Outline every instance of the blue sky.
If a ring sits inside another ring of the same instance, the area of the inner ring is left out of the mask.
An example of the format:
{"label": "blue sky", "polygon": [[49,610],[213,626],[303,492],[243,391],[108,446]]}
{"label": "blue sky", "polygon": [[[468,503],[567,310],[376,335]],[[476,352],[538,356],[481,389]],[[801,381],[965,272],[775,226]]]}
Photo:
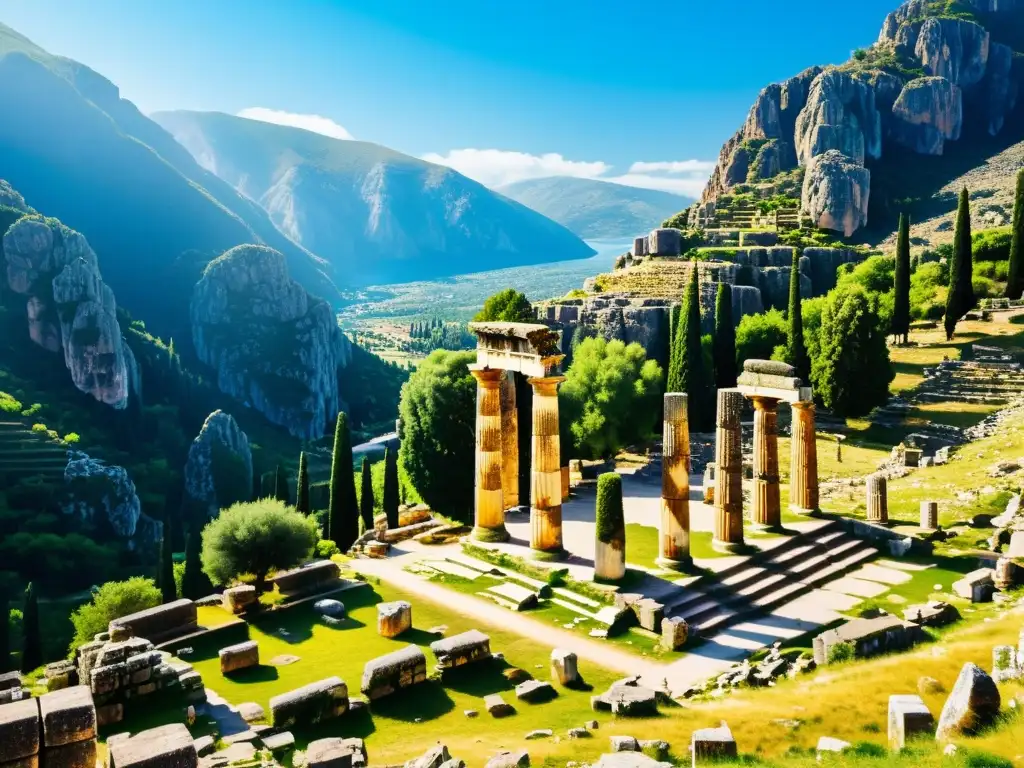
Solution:
{"label": "blue sky", "polygon": [[697,193],[723,142],[739,127],[760,88],[812,65],[842,62],[855,47],[871,44],[896,0],[711,0],[197,0],[0,0],[0,19],[54,53],[76,58],[109,78],[145,112],[172,109],[216,110],[291,121],[330,133],[380,143],[407,153],[446,163],[490,185],[536,176],[565,174],[620,180],[634,185]]}

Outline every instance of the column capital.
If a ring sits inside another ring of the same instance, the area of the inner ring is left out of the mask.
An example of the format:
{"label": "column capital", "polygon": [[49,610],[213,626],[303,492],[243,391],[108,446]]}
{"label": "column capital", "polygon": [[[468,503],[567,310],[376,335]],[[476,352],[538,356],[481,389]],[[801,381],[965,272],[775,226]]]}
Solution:
{"label": "column capital", "polygon": [[566,376],[557,375],[556,376],[534,377],[528,378],[528,383],[534,388],[535,392],[546,394],[556,394],[558,385],[566,380]]}
{"label": "column capital", "polygon": [[771,411],[777,410],[780,400],[776,398],[767,397],[758,395],[747,396],[752,402],[756,410]]}
{"label": "column capital", "polygon": [[498,387],[505,372],[503,369],[492,368],[475,364],[469,366],[469,371],[482,387],[489,388]]}
{"label": "column capital", "polygon": [[791,403],[792,408],[796,410],[807,410],[812,411],[816,410],[816,404],[812,401],[796,401]]}

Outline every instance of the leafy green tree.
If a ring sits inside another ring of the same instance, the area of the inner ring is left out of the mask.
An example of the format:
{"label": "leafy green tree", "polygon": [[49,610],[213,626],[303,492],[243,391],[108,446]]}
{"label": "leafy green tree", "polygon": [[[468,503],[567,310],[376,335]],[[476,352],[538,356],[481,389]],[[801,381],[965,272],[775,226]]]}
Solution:
{"label": "leafy green tree", "polygon": [[625,525],[621,476],[616,472],[609,472],[599,475],[598,482],[596,504],[596,535],[598,540],[606,544],[617,542],[625,543]]}
{"label": "leafy green tree", "polygon": [[151,578],[134,577],[124,581],[108,582],[102,585],[94,594],[91,601],[81,606],[70,615],[75,631],[72,648],[92,641],[96,634],[107,631],[109,623],[114,620],[161,604],[161,591]]}
{"label": "leafy green tree", "polygon": [[193,525],[186,538],[185,555],[185,566],[183,575],[181,592],[183,597],[194,600],[200,599],[212,591],[212,586],[202,569],[201,555],[202,547],[201,531],[197,523]]}
{"label": "leafy green tree", "polygon": [[481,310],[473,319],[477,322],[517,322],[528,323],[535,322],[535,315],[532,306],[526,296],[512,288],[507,288],[493,295],[486,300]]}
{"label": "leafy green tree", "polygon": [[159,582],[163,602],[168,603],[177,600],[177,589],[174,577],[173,546],[173,519],[169,512],[165,511],[163,522],[163,533],[161,541],[161,556]]}
{"label": "leafy green tree", "polygon": [[353,473],[353,460],[351,438],[346,413],[340,412],[337,419],[333,452],[328,517],[328,539],[333,540],[342,552],[347,552],[358,537],[358,519],[359,511]]}
{"label": "leafy green tree", "polygon": [[362,461],[361,472],[361,491],[359,499],[359,505],[360,515],[364,531],[372,530],[374,526],[374,505],[375,507],[371,469],[371,465],[368,457],[364,456]]}
{"label": "leafy green tree", "polygon": [[954,233],[953,254],[950,270],[950,280],[944,322],[947,340],[952,340],[957,322],[976,304],[972,281],[973,274],[971,226],[969,199],[969,191],[965,188],[961,191]]}
{"label": "leafy green tree", "polygon": [[715,328],[713,338],[713,353],[716,388],[735,388],[738,374],[736,360],[736,335],[733,321],[731,284],[719,283],[717,288],[715,312]]}
{"label": "leafy green tree", "polygon": [[398,453],[388,445],[385,450],[384,473],[384,481],[382,497],[383,511],[387,517],[387,525],[389,529],[398,527],[399,488]]}
{"label": "leafy green tree", "polygon": [[800,255],[799,250],[794,247],[790,278],[790,285],[786,350],[786,361],[796,369],[796,375],[803,381],[807,383],[810,379],[810,362],[805,345],[803,328],[799,265]]}
{"label": "leafy green tree", "polygon": [[709,407],[711,389],[710,378],[705,370],[701,344],[701,324],[697,262],[691,262],[691,274],[679,322],[679,326],[674,335],[672,353],[670,359],[666,392],[684,392],[688,394],[688,409],[691,428],[701,432],[709,426],[711,411]]}
{"label": "leafy green tree", "polygon": [[789,328],[785,318],[779,310],[770,308],[767,312],[742,317],[736,331],[736,349],[738,366],[742,366],[744,361],[752,359],[771,359],[777,349],[784,349],[788,339]]}
{"label": "leafy green tree", "polygon": [[25,590],[24,597],[22,628],[22,643],[21,672],[28,673],[43,665],[42,640],[39,616],[38,599],[32,583],[30,582]]}
{"label": "leafy green tree", "polygon": [[1020,299],[1024,290],[1024,236],[1024,169],[1020,169],[1017,176],[1014,207],[1011,231],[1012,239],[1010,249],[1006,292],[1006,296],[1011,299]]}
{"label": "leafy green tree", "polygon": [[896,338],[904,343],[908,342],[910,315],[911,271],[910,256],[910,220],[908,215],[901,214],[899,224],[896,251],[896,260],[894,288],[894,306],[891,327],[891,332]]}
{"label": "leafy green tree", "polygon": [[296,510],[307,515],[311,513],[308,468],[306,451],[301,451],[300,455],[297,480],[296,499]]}
{"label": "leafy green tree", "polygon": [[635,343],[627,345],[620,341],[607,341],[602,338],[589,338],[581,344],[560,391],[560,420],[567,428],[561,432],[573,445],[562,445],[562,457],[607,458],[629,445],[641,442],[651,437],[660,409],[662,370],[656,361],[647,359],[643,347]]}
{"label": "leafy green tree", "polygon": [[275,479],[275,498],[285,504],[289,503],[289,492],[286,472],[280,463],[276,466]]}
{"label": "leafy green tree", "polygon": [[428,506],[463,522],[472,520],[474,493],[476,384],[467,367],[475,361],[475,353],[438,350],[430,354],[419,366],[403,388],[400,404],[400,444],[399,459],[414,487]]}
{"label": "leafy green tree", "polygon": [[210,579],[219,584],[227,584],[245,574],[252,574],[257,594],[264,591],[269,571],[295,567],[311,555],[318,539],[317,522],[278,501],[268,499],[255,502],[237,504],[224,511],[202,531],[202,569]]}
{"label": "leafy green tree", "polygon": [[829,293],[822,310],[818,354],[813,360],[811,378],[814,389],[824,406],[840,417],[864,415],[888,400],[888,386],[894,377],[886,341],[886,327],[879,316],[876,298],[859,285],[839,287]]}

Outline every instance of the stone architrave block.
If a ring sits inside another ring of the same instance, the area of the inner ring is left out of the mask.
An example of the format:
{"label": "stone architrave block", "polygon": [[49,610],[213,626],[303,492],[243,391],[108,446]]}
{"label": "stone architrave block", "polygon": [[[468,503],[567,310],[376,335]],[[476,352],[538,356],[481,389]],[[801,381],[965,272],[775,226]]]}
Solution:
{"label": "stone architrave block", "polygon": [[194,631],[197,627],[197,608],[193,601],[186,599],[179,600],[115,619],[110,624],[109,630],[113,633],[115,625],[128,630],[133,637],[144,638],[157,643],[162,639]]}
{"label": "stone architrave block", "polygon": [[17,701],[0,706],[0,765],[38,755],[41,746],[40,733],[40,711],[37,699],[28,699],[21,701]]}
{"label": "stone architrave block", "polygon": [[126,739],[118,739],[109,744],[109,768],[198,768],[198,756],[193,739],[184,724],[176,723],[140,732]]}
{"label": "stone architrave block", "polygon": [[727,724],[723,721],[719,727],[694,730],[691,739],[692,764],[694,767],[737,758],[737,744]]}
{"label": "stone architrave block", "polygon": [[935,725],[934,718],[920,696],[910,694],[890,695],[888,707],[888,740],[891,751],[900,751],[907,745],[907,741],[912,737],[926,734],[931,735]]}
{"label": "stone architrave block", "polygon": [[433,642],[430,647],[437,660],[439,669],[451,669],[471,663],[490,659],[492,655],[490,649],[490,637],[477,630],[471,630]]}
{"label": "stone architrave block", "polygon": [[256,586],[244,584],[227,589],[223,592],[222,599],[222,604],[224,609],[234,614],[239,614],[245,611],[247,607],[257,602]]}
{"label": "stone architrave block", "polygon": [[372,701],[388,695],[400,689],[421,683],[426,680],[426,657],[419,647],[411,644],[402,649],[371,660],[366,663],[361,681],[361,692]]}
{"label": "stone architrave block", "polygon": [[271,724],[276,728],[287,728],[300,723],[304,725],[318,723],[341,715],[349,709],[348,687],[340,678],[333,676],[270,698]]}
{"label": "stone architrave block", "polygon": [[218,651],[221,673],[227,675],[237,671],[259,666],[260,661],[258,645],[256,641],[248,641],[223,648]]}
{"label": "stone architrave block", "polygon": [[406,601],[383,602],[377,605],[378,623],[378,635],[387,638],[393,638],[412,628],[412,605]]}
{"label": "stone architrave block", "polygon": [[87,686],[80,685],[44,694],[39,700],[39,705],[42,724],[44,745],[48,748],[55,747],[96,738],[97,728],[97,716],[92,694]]}
{"label": "stone architrave block", "polygon": [[576,654],[570,651],[562,649],[554,649],[551,654],[551,669],[553,678],[561,685],[566,686],[570,686],[578,684],[580,680],[578,669],[578,658]]}

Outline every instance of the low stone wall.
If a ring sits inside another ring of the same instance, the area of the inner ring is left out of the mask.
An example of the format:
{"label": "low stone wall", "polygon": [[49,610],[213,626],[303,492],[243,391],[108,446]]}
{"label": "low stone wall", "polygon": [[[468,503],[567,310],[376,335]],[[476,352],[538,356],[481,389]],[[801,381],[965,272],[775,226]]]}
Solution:
{"label": "low stone wall", "polygon": [[273,697],[269,701],[271,712],[271,724],[275,727],[290,727],[299,723],[306,725],[318,723],[344,714],[349,708],[348,688],[345,682],[334,676]]}
{"label": "low stone wall", "polygon": [[[904,542],[908,539],[907,534],[865,521],[823,513],[821,518],[839,521],[849,533],[859,538],[865,539],[881,546],[888,552],[890,542]],[[934,546],[932,542],[913,538],[908,554],[913,555],[931,555]]]}
{"label": "low stone wall", "polygon": [[97,712],[89,689],[83,686],[76,686],[45,694],[41,697],[18,701],[0,706],[0,765],[33,768],[41,764],[49,768],[93,768],[97,755]]}
{"label": "low stone wall", "polygon": [[340,578],[340,567],[331,560],[319,560],[298,568],[278,573],[271,580],[272,584],[278,588],[281,593],[287,596],[305,595],[319,592],[337,586]]}
{"label": "low stone wall", "polygon": [[466,632],[439,640],[431,644],[431,650],[437,659],[437,667],[442,670],[449,669],[475,662],[492,658],[490,647],[490,638],[477,630],[471,630]]}
{"label": "low stone wall", "polygon": [[819,666],[829,663],[833,648],[844,643],[853,645],[855,657],[864,658],[887,652],[909,648],[921,640],[923,636],[920,627],[912,622],[902,620],[895,616],[888,615],[874,619],[855,619],[835,629],[829,630],[815,637],[813,641],[814,659]]}
{"label": "low stone wall", "polygon": [[371,660],[365,665],[361,683],[361,692],[371,700],[375,700],[391,694],[400,689],[424,682],[426,678],[426,659],[421,649],[414,645],[410,645],[405,648]]}
{"label": "low stone wall", "polygon": [[195,632],[155,645],[155,649],[175,654],[182,648],[192,647],[197,644],[216,641],[220,646],[240,643],[249,639],[249,624],[241,619],[236,619],[216,627],[199,629]]}
{"label": "low stone wall", "polygon": [[145,638],[155,643],[175,636],[193,632],[197,627],[197,608],[193,601],[186,599],[176,601],[118,618],[110,622],[109,631],[112,637],[123,639],[122,632],[127,631],[130,636]]}

